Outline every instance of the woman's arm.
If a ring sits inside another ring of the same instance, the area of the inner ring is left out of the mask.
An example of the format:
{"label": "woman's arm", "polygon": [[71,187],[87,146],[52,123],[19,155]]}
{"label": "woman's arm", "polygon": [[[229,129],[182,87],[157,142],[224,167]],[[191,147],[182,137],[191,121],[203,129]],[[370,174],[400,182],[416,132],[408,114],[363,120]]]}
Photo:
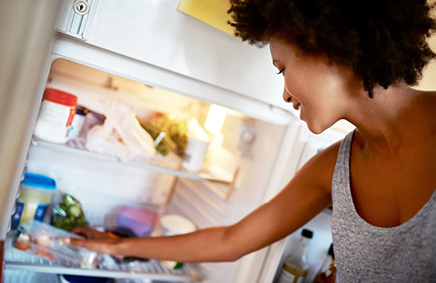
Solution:
{"label": "woman's arm", "polygon": [[[240,221],[232,225],[209,228],[200,230],[187,234],[168,237],[161,237],[81,240],[77,239],[67,239],[66,243],[75,246],[81,246],[100,253],[110,254],[120,256],[131,256],[183,262],[205,262],[232,261],[281,239],[298,229],[331,204],[331,183],[339,145],[337,143],[316,155],[305,164],[279,194],[272,199],[255,210]],[[82,232],[87,233],[84,228]]]}

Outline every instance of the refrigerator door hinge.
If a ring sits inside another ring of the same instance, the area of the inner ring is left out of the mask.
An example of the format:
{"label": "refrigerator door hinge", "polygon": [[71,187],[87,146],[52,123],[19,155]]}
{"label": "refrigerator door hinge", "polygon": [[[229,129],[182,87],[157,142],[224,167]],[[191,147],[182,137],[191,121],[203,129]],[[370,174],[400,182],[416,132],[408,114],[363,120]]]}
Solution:
{"label": "refrigerator door hinge", "polygon": [[62,4],[60,8],[58,19],[56,25],[56,29],[61,32],[74,37],[82,40],[86,40],[89,32],[92,17],[94,16],[97,5],[98,0],[62,0]]}

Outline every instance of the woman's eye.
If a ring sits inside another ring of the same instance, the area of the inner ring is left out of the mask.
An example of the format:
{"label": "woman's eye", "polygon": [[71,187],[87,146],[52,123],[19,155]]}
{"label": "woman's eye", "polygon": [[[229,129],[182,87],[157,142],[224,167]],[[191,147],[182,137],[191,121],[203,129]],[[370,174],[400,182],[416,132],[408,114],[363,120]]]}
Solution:
{"label": "woman's eye", "polygon": [[285,70],[284,68],[280,69],[279,70],[277,73],[277,75],[283,74]]}

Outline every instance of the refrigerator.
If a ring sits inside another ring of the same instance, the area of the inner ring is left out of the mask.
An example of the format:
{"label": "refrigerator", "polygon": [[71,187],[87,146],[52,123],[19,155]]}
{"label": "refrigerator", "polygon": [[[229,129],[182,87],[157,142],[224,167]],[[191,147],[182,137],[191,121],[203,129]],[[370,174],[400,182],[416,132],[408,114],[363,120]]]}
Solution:
{"label": "refrigerator", "polygon": [[[123,264],[86,269],[69,262],[52,260],[27,254],[14,248],[11,243],[11,219],[15,211],[21,181],[25,172],[45,175],[56,180],[56,190],[74,195],[82,204],[87,220],[93,227],[116,224],[115,213],[120,206],[131,205],[152,209],[158,216],[175,213],[192,221],[197,229],[234,223],[274,196],[306,161],[320,150],[344,137],[353,127],[343,121],[319,135],[312,135],[298,118],[298,112],[282,101],[283,80],[272,66],[268,48],[256,48],[180,10],[178,0],[71,0],[57,1],[43,0],[39,1],[8,1],[2,9],[2,27],[1,100],[1,153],[0,160],[2,175],[0,182],[1,222],[0,232],[3,282],[61,282],[59,274],[109,277],[114,282],[274,282],[280,274],[284,258],[293,249],[300,230],[276,243],[233,262],[186,264],[180,269],[168,269],[160,261],[151,259],[147,262],[135,265]],[[117,140],[126,139],[157,112],[183,122],[192,121],[208,135],[208,148],[199,171],[185,169],[186,158],[172,154],[165,156],[156,151],[145,157],[138,152],[108,141],[107,131],[118,133]],[[44,141],[34,136],[45,90],[50,88],[77,95],[77,104],[88,111],[81,133],[61,144]],[[315,232],[308,253],[310,268],[307,283],[312,280],[325,257],[331,242],[330,227],[331,209],[326,209],[303,227]],[[219,109],[222,120],[217,131],[205,127],[213,109]],[[158,222],[153,233],[159,233]]]}

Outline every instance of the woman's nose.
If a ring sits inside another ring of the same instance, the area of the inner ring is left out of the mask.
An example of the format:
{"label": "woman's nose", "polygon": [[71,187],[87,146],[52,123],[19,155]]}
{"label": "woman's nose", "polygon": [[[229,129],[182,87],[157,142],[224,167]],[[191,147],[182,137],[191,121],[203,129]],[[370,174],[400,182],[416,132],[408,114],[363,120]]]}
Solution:
{"label": "woman's nose", "polygon": [[285,85],[283,92],[283,99],[285,102],[290,103],[292,98],[290,93],[287,90],[286,86]]}

